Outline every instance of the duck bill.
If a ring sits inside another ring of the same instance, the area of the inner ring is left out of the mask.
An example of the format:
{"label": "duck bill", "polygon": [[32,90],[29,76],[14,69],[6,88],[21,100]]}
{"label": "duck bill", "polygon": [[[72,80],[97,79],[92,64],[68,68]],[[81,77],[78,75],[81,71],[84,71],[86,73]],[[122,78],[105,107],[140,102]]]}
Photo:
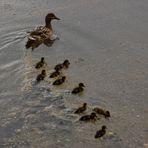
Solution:
{"label": "duck bill", "polygon": [[59,20],[61,19],[55,16],[54,19]]}

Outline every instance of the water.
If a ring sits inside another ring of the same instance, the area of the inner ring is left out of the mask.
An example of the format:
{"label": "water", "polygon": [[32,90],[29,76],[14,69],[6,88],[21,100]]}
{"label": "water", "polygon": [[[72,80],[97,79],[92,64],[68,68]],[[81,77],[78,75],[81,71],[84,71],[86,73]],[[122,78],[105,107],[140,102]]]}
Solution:
{"label": "water", "polygon": [[[76,1],[68,0],[55,1],[47,0],[1,0],[0,5],[0,28],[1,32],[0,41],[0,115],[0,147],[5,148],[50,148],[48,147],[57,148],[72,148],[79,147],[89,148],[91,147],[96,148],[100,147],[107,148],[140,148],[145,147],[148,142],[148,112],[147,108],[148,104],[148,45],[147,41],[148,35],[147,1],[125,0],[109,0],[74,0]],[[44,23],[44,17],[49,12],[54,12],[62,21],[53,21],[53,27],[60,40],[56,41],[50,48],[42,44],[32,52],[25,49],[26,38],[26,32]],[[59,87],[55,87],[51,86],[52,80],[47,78],[41,83],[35,86],[35,79],[40,70],[35,70],[34,65],[43,55],[49,65],[45,68],[49,74],[52,70],[54,65],[68,58],[71,63],[70,68],[63,73],[68,77],[66,83]],[[80,116],[72,114],[74,110],[84,102],[88,103],[89,107],[86,113],[90,113],[93,107],[98,106],[108,109],[111,113],[111,117],[108,121],[102,118],[94,124],[90,123],[82,123],[78,121]],[[80,82],[82,82],[86,85],[85,92],[80,96],[73,96],[69,93],[73,87]],[[94,139],[95,132],[104,124],[108,127],[106,136],[99,140]]]}

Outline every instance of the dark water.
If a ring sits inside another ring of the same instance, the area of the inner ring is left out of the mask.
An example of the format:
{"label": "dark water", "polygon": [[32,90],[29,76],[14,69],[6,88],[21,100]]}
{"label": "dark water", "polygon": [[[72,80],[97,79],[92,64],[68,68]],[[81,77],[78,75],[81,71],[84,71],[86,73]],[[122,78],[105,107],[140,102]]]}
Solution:
{"label": "dark water", "polygon": [[[148,139],[148,42],[148,1],[144,0],[91,0],[59,0],[0,0],[0,7],[0,74],[0,148],[91,148],[138,148],[147,147]],[[55,42],[51,48],[42,45],[32,52],[25,49],[26,37],[26,31],[33,29],[35,27],[44,23],[44,17],[49,12],[53,12],[62,20],[52,22],[56,33],[61,39]],[[64,72],[68,79],[64,85],[60,87],[53,87],[51,84],[52,80],[48,79],[38,85],[34,85],[36,75],[41,72],[34,69],[35,62],[39,60],[41,56],[44,56],[49,65],[46,68],[49,74],[55,64],[69,58],[71,63],[70,69]],[[79,116],[73,114],[74,110],[84,102],[89,104],[88,114],[94,106],[100,106],[109,110],[112,117],[108,120],[102,119],[95,124],[87,123],[85,124],[78,122]],[[71,96],[69,92],[78,82],[84,82],[86,89],[84,94],[80,96]],[[108,127],[106,136],[98,140],[94,139],[95,132],[104,124]]]}

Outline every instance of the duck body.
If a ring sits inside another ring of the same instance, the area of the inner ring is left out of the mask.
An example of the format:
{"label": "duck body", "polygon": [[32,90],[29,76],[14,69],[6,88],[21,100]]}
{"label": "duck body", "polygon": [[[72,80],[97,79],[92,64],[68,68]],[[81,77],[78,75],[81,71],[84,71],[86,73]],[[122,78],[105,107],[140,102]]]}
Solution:
{"label": "duck body", "polygon": [[41,74],[38,75],[36,79],[37,82],[39,82],[43,80],[44,80],[44,79],[46,76],[46,71],[44,70],[42,70]]}
{"label": "duck body", "polygon": [[49,77],[52,78],[54,78],[60,75],[60,72],[58,71],[53,71],[55,72],[51,73]]}
{"label": "duck body", "polygon": [[110,117],[110,112],[102,109],[100,108],[95,108],[92,110],[99,114],[104,116],[105,118]]}
{"label": "duck body", "polygon": [[103,137],[106,133],[106,126],[102,126],[102,129],[98,130],[96,133],[95,138],[99,138]]}
{"label": "duck body", "polygon": [[84,91],[85,90],[81,87],[76,87],[78,88],[74,88],[72,92],[72,94],[77,94]]}
{"label": "duck body", "polygon": [[54,69],[57,71],[61,71],[59,70],[63,69],[64,65],[62,64],[57,64]]}
{"label": "duck body", "polygon": [[75,112],[75,114],[84,113],[82,112],[86,111],[87,107],[87,104],[85,102],[82,107],[78,108]]}
{"label": "duck body", "polygon": [[83,83],[79,83],[79,86],[73,89],[71,93],[73,94],[77,94],[84,91],[84,88],[82,87],[85,87]]}
{"label": "duck body", "polygon": [[58,79],[53,82],[53,85],[60,85],[64,83],[66,78],[64,75],[62,78]]}
{"label": "duck body", "polygon": [[59,71],[63,69],[64,68],[68,69],[66,68],[68,68],[70,64],[69,60],[66,59],[63,63],[59,64],[58,64],[53,68],[58,71]]}
{"label": "duck body", "polygon": [[47,15],[45,19],[45,26],[40,26],[33,30],[34,31],[27,32],[29,33],[28,38],[28,40],[26,44],[26,49],[31,48],[32,48],[32,50],[37,47],[41,44],[43,43],[47,44],[47,42],[49,42],[53,40],[52,38],[53,32],[52,25],[51,27],[51,22],[54,18],[55,19],[59,20],[60,19],[53,14],[54,13],[51,13],[47,14]]}
{"label": "duck body", "polygon": [[38,69],[44,66],[45,63],[44,58],[45,57],[42,57],[40,62],[37,63],[35,67],[37,69]]}
{"label": "duck body", "polygon": [[63,63],[59,64],[56,65],[54,69],[57,71],[59,71],[63,69],[64,68],[68,69],[66,68],[68,68],[70,64],[69,60],[66,59]]}
{"label": "duck body", "polygon": [[91,113],[90,115],[85,115],[83,116],[78,120],[83,121],[87,121],[85,122],[90,121],[96,121],[96,117],[97,117],[95,113]]}

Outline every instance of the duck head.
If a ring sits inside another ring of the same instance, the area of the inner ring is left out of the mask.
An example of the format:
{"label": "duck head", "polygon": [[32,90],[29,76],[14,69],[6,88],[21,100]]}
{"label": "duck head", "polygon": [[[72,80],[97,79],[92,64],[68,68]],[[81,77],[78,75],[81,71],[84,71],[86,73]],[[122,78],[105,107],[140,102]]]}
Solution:
{"label": "duck head", "polygon": [[64,76],[63,75],[62,80],[65,81],[66,77]]}
{"label": "duck head", "polygon": [[106,130],[107,128],[104,124],[102,127],[102,130]]}
{"label": "duck head", "polygon": [[67,67],[71,64],[70,63],[69,60],[66,59],[63,63],[64,66]]}
{"label": "duck head", "polygon": [[91,119],[95,119],[93,118],[97,117],[96,113],[92,112],[90,116]]}
{"label": "duck head", "polygon": [[104,116],[109,117],[110,117],[110,112],[108,111],[106,111],[106,115]]}
{"label": "duck head", "polygon": [[41,74],[44,75],[46,75],[46,71],[44,70],[42,70]]}
{"label": "duck head", "polygon": [[41,62],[44,62],[44,57],[42,57],[41,60]]}
{"label": "duck head", "polygon": [[79,83],[79,87],[84,87],[86,86],[82,83]]}
{"label": "duck head", "polygon": [[50,26],[51,21],[55,19],[58,20],[59,20],[61,19],[54,15],[56,14],[53,13],[48,13],[45,18],[46,27],[49,26]]}
{"label": "duck head", "polygon": [[85,109],[87,105],[87,103],[84,103],[83,106]]}

